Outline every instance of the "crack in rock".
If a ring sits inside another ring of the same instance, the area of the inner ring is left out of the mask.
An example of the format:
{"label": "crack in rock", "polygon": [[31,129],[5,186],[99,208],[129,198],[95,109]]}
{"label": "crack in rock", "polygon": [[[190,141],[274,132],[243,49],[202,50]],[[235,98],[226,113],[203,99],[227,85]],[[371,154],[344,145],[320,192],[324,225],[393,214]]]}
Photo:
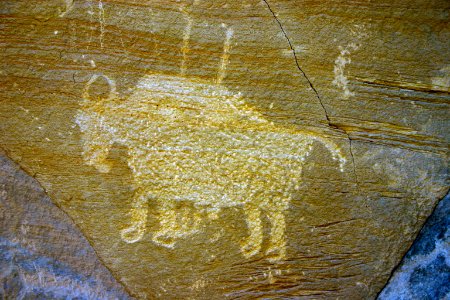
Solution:
{"label": "crack in rock", "polygon": [[295,62],[298,69],[301,72],[304,77],[308,82],[311,88],[314,92],[325,114],[325,117],[329,126],[331,126],[331,123],[326,109],[322,102],[322,101],[317,91],[308,77],[301,67],[298,61],[297,55],[293,46],[287,34],[278,18],[274,12],[271,8],[269,4],[266,0],[263,0],[267,6],[269,10],[275,19],[288,43],[291,51],[292,51]]}
{"label": "crack in rock", "polygon": [[307,75],[300,66],[298,58],[290,39],[287,34],[281,22],[278,18],[275,13],[272,9],[267,0],[263,0],[267,7],[278,24],[281,30],[289,45],[289,47],[292,53],[297,67],[307,81],[308,81],[309,85],[314,92],[318,100],[318,101],[324,112],[327,123],[330,128],[334,128],[344,133],[349,141],[349,151],[351,158],[353,167],[353,171],[356,185],[360,192],[360,187],[358,177],[356,172],[356,168],[355,161],[352,148],[352,140],[348,132],[339,127],[337,124],[333,124],[330,119],[328,113],[316,88],[315,88]]}

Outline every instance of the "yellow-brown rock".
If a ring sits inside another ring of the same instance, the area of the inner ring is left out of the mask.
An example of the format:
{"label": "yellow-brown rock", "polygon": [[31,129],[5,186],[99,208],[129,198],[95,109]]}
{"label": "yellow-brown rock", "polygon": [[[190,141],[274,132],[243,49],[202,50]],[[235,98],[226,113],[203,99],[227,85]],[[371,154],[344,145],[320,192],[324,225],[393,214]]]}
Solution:
{"label": "yellow-brown rock", "polygon": [[54,203],[70,216],[90,242],[103,263],[132,296],[141,299],[210,299],[243,298],[374,299],[439,199],[445,195],[448,187],[449,98],[449,4],[444,1],[347,1],[243,0],[144,1],[106,0],[50,0],[35,2],[5,0],[0,3],[2,27],[0,129],[0,144],[9,157],[40,182]]}

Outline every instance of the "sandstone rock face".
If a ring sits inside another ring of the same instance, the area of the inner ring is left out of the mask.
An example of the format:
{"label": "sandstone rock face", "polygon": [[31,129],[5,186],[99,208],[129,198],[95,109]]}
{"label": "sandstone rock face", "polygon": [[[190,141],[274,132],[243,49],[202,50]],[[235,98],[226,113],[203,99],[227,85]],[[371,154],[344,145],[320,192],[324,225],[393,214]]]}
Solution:
{"label": "sandstone rock face", "polygon": [[7,155],[40,183],[55,204],[67,213],[90,242],[102,262],[133,297],[173,299],[276,298],[281,297],[374,299],[433,209],[448,189],[449,95],[449,4],[441,1],[384,1],[362,2],[254,0],[183,1],[48,0],[37,3],[2,0],[2,54],[0,121],[0,142]]}

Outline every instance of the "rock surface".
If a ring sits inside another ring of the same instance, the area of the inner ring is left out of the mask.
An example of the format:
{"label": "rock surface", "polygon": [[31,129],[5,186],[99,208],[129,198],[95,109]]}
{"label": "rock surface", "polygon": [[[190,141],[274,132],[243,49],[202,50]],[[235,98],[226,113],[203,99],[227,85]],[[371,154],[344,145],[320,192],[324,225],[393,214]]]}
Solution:
{"label": "rock surface", "polygon": [[[174,299],[274,298],[281,297],[374,299],[435,206],[448,190],[449,94],[449,4],[444,1],[381,1],[364,2],[254,0],[234,1],[197,1],[48,0],[33,4],[28,1],[4,1],[0,4],[2,28],[0,130],[0,143],[6,154],[39,182],[57,206],[70,216],[92,245],[101,261],[134,297]],[[21,251],[23,246],[13,241],[4,241],[10,251]]]}
{"label": "rock surface", "polygon": [[0,298],[5,299],[128,299],[127,293],[98,259],[94,250],[69,217],[53,204],[35,179],[26,174],[0,151]]}
{"label": "rock surface", "polygon": [[450,195],[447,195],[439,204],[420,232],[418,237],[378,298],[380,300],[434,299],[450,299]]}

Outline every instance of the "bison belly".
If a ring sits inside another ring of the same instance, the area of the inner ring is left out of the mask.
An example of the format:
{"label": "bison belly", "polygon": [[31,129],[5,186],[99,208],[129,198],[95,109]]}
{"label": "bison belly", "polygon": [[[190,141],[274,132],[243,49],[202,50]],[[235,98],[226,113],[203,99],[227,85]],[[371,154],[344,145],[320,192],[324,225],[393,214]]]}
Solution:
{"label": "bison belly", "polygon": [[154,197],[161,201],[191,201],[198,205],[207,206],[217,208],[239,206],[249,201],[256,202],[263,206],[272,198],[286,197],[291,192],[292,182],[297,180],[300,176],[305,149],[310,145],[299,137],[285,134],[281,141],[279,135],[263,132],[257,134],[256,138],[249,139],[241,133],[217,131],[197,131],[196,134],[163,136],[150,146],[137,149],[131,149],[129,163],[137,181],[144,185]]}

